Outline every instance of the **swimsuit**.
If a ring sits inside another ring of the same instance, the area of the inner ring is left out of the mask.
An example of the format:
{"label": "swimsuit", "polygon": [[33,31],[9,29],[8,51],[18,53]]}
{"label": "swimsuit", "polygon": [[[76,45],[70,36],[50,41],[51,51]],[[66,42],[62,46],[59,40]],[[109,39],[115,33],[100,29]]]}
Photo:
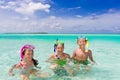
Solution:
{"label": "swimsuit", "polygon": [[56,56],[57,59],[53,59],[53,63],[57,64],[59,66],[57,67],[54,69],[53,68],[54,73],[58,76],[67,76],[68,74],[66,70],[63,66],[66,65],[67,61],[67,59],[60,59],[60,57],[61,56],[57,55]]}
{"label": "swimsuit", "polygon": [[32,66],[28,66],[27,68],[24,68],[24,66],[21,62],[20,64],[22,67],[20,70],[20,74],[23,75],[27,74],[28,72],[34,68],[33,64]]}
{"label": "swimsuit", "polygon": [[68,76],[68,74],[65,68],[63,67],[58,67],[54,69],[53,68],[54,73],[58,76]]}
{"label": "swimsuit", "polygon": [[87,60],[81,61],[74,59],[73,62],[75,64],[80,64],[87,65],[91,63]]}
{"label": "swimsuit", "polygon": [[66,65],[67,61],[67,59],[60,59],[60,57],[61,56],[57,55],[56,56],[57,59],[53,59],[53,63],[55,63],[59,65],[60,66],[62,66]]}

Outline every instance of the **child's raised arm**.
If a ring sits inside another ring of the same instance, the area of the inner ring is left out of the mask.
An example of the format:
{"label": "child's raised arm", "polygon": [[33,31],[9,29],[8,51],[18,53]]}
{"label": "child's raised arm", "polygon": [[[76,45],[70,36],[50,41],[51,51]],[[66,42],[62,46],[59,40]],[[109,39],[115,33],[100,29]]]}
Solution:
{"label": "child's raised arm", "polygon": [[75,59],[76,53],[74,49],[72,56],[72,59]]}
{"label": "child's raised arm", "polygon": [[14,65],[10,68],[9,73],[10,76],[14,76],[13,71],[16,67],[17,64]]}
{"label": "child's raised arm", "polygon": [[96,63],[93,59],[92,52],[93,51],[89,50],[89,59],[95,64]]}
{"label": "child's raised arm", "polygon": [[68,58],[67,65],[71,60],[71,58],[69,54],[66,54],[66,57]]}
{"label": "child's raised arm", "polygon": [[9,73],[10,76],[14,76],[13,71],[15,69],[19,68],[20,67],[20,63],[18,64],[13,65],[13,66],[10,68]]}

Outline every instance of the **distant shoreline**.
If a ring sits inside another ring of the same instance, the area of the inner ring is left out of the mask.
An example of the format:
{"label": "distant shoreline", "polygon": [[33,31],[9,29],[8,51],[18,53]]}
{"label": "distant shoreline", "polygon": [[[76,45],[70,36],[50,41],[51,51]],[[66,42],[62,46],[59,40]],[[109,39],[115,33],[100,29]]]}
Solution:
{"label": "distant shoreline", "polygon": [[46,32],[41,32],[39,33],[0,33],[1,34],[49,34]]}
{"label": "distant shoreline", "polygon": [[120,34],[120,33],[49,33],[45,32],[41,32],[39,33],[0,33],[1,34]]}

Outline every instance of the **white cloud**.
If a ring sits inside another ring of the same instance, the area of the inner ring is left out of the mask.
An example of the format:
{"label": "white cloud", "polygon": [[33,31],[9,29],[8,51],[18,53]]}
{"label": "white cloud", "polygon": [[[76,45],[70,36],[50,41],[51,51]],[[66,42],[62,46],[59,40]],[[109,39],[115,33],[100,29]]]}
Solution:
{"label": "white cloud", "polygon": [[108,11],[109,13],[113,13],[117,11],[116,9],[112,8],[111,7]]}
{"label": "white cloud", "polygon": [[50,16],[50,20],[51,19],[53,20],[57,18],[54,16]]}
{"label": "white cloud", "polygon": [[68,8],[68,10],[73,10],[82,8],[80,6],[78,7]]}
{"label": "white cloud", "polygon": [[9,3],[8,1],[8,5],[14,6],[15,4],[16,6],[16,2],[14,2],[10,1]]}
{"label": "white cloud", "polygon": [[5,2],[2,0],[0,0],[0,4],[3,4]]}
{"label": "white cloud", "polygon": [[80,15],[75,15],[76,17],[81,18],[83,17]]}
{"label": "white cloud", "polygon": [[29,20],[29,17],[24,17],[23,20]]}
{"label": "white cloud", "polygon": [[55,3],[51,0],[37,0],[38,2],[45,3],[53,3],[51,4]]}
{"label": "white cloud", "polygon": [[0,6],[1,9],[14,9],[16,6],[16,2],[13,2],[12,1],[5,3],[5,2],[1,5]]}
{"label": "white cloud", "polygon": [[25,17],[25,19],[26,21],[18,19],[0,19],[0,32],[9,32],[7,31],[15,32],[13,31],[20,32],[40,32],[44,31],[52,33],[61,33],[65,32],[68,33],[72,33],[87,32],[85,33],[94,32],[105,32],[105,30],[107,34],[107,32],[120,33],[120,12],[116,12],[114,13],[107,13],[98,15],[94,14],[94,17],[93,14],[88,16],[82,16],[82,19],[80,16],[80,18],[75,16],[75,17],[68,18],[62,17],[50,16],[46,18],[36,19]]}
{"label": "white cloud", "polygon": [[44,4],[40,2],[34,2],[31,0],[23,0],[19,1],[15,1],[17,2],[13,1],[15,2],[11,1],[4,3],[4,5],[0,5],[0,8],[3,9],[9,9],[24,15],[31,15],[35,13],[35,11],[39,10],[42,11],[49,13],[50,11],[50,7],[52,7],[48,4]]}
{"label": "white cloud", "polygon": [[59,25],[61,24],[57,21],[57,17],[53,16],[49,16],[51,17],[45,19],[41,21],[41,25],[39,26],[48,27],[51,29],[57,29],[61,30],[63,28]]}
{"label": "white cloud", "polygon": [[50,12],[49,7],[50,9],[50,5],[46,4],[45,5],[41,3],[37,3],[31,2],[28,4],[22,4],[21,7],[16,8],[15,11],[23,14],[32,14],[37,10],[41,10],[49,13]]}

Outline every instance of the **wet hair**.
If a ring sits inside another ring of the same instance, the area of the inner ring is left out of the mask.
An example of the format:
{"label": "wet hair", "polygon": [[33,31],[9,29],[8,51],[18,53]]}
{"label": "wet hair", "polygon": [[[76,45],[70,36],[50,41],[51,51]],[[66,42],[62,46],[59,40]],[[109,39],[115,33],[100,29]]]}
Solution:
{"label": "wet hair", "polygon": [[[33,58],[32,59],[33,63],[36,68],[38,64],[38,60],[37,60]],[[25,50],[21,53],[24,55],[25,55],[25,51],[27,50]],[[33,50],[32,51],[33,53]],[[21,59],[21,61],[22,61],[22,60]]]}
{"label": "wet hair", "polygon": [[38,60],[37,60],[33,58],[32,60],[35,67],[37,67],[38,63]]}

